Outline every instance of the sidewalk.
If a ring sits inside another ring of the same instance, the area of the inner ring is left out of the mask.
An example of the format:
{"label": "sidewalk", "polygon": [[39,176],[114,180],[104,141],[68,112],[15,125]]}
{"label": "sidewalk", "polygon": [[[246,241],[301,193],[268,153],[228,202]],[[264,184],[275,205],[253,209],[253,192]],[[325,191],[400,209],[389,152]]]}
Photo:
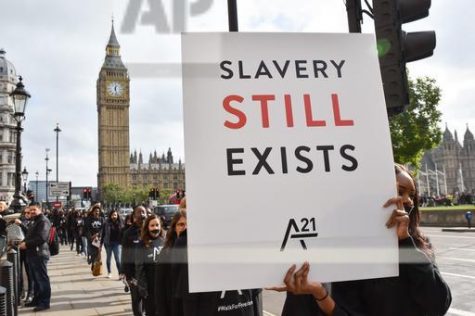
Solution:
{"label": "sidewalk", "polygon": [[60,316],[90,316],[94,315],[111,316],[119,316],[132,315],[130,300],[130,294],[124,292],[124,286],[122,282],[118,280],[118,275],[115,265],[114,259],[112,259],[112,278],[108,279],[105,264],[106,255],[104,249],[102,253],[103,263],[103,275],[94,278],[84,256],[76,256],[76,251],[70,251],[68,246],[62,246],[58,255],[51,258],[48,264],[48,271],[50,278],[52,292],[51,303],[51,308],[42,312],[34,313],[31,308],[19,307],[19,315],[26,316],[39,316],[43,315]]}
{"label": "sidewalk", "polygon": [[443,227],[442,232],[456,232],[460,233],[467,232],[475,233],[475,227],[473,227],[470,229],[467,227],[455,227],[451,228],[444,228]]}

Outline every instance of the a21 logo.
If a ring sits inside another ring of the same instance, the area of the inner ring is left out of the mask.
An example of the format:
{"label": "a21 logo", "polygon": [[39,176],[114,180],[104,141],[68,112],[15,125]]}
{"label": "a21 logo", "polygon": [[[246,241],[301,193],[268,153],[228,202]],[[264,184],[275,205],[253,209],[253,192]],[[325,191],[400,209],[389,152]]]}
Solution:
{"label": "a21 logo", "polygon": [[304,218],[300,219],[301,226],[300,228],[295,219],[291,218],[289,221],[280,251],[284,251],[286,246],[289,239],[299,239],[301,245],[304,250],[307,250],[307,247],[305,243],[305,239],[310,238],[314,238],[318,236],[318,232],[316,230],[316,222],[315,218]]}

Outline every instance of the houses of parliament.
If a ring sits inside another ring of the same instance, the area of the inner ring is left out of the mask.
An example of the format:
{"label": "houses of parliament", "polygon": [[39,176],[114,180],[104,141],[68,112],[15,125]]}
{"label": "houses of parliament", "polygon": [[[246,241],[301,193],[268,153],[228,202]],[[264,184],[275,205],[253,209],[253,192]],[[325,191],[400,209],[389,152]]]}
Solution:
{"label": "houses of parliament", "polygon": [[156,151],[149,155],[148,161],[145,161],[141,152],[130,153],[129,133],[130,83],[128,70],[122,61],[120,53],[120,46],[112,24],[110,37],[106,47],[106,54],[104,62],[100,70],[97,82],[98,141],[99,168],[98,173],[98,189],[100,193],[106,184],[116,184],[123,188],[151,186],[168,190],[185,189],[185,169],[181,161],[175,162],[171,149],[169,148],[167,154],[157,155]]}

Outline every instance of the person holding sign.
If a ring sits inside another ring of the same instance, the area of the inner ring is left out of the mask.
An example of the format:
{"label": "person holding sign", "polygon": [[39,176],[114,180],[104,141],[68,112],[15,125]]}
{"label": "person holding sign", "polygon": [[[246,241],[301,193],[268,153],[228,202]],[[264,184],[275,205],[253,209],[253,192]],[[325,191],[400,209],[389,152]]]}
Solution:
{"label": "person holding sign", "polygon": [[451,303],[451,293],[447,284],[443,279],[436,265],[433,250],[428,238],[423,235],[419,228],[420,214],[418,207],[418,195],[414,179],[403,165],[396,164],[395,168],[398,191],[398,196],[390,199],[385,203],[384,207],[396,206],[386,224],[387,228],[395,228],[399,242],[399,277],[340,282],[332,283],[330,291],[320,283],[308,280],[310,265],[305,263],[297,270],[294,264],[288,271],[284,280],[285,286],[271,288],[272,290],[289,292],[281,315],[286,316],[335,315],[400,316],[445,315]]}

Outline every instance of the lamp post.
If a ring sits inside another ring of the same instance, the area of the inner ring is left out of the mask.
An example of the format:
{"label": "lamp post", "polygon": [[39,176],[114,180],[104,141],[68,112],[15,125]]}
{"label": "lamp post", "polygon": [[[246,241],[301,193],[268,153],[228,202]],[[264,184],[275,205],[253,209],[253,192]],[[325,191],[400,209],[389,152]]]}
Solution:
{"label": "lamp post", "polygon": [[23,181],[24,186],[23,187],[24,194],[26,195],[27,191],[27,187],[26,184],[28,177],[28,170],[27,172],[26,168],[25,166],[21,174]]}
{"label": "lamp post", "polygon": [[[59,134],[61,131],[61,129],[59,127],[59,123],[57,123],[57,125],[54,131],[56,134],[56,182],[58,186],[59,184],[59,162],[58,157],[59,139]],[[56,196],[56,201],[58,201],[59,196]]]}
{"label": "lamp post", "polygon": [[21,208],[21,204],[20,201],[21,197],[20,193],[21,189],[21,143],[22,122],[25,118],[25,113],[26,107],[28,100],[31,96],[24,88],[21,75],[14,91],[10,93],[13,101],[14,109],[13,117],[17,123],[16,130],[17,130],[16,149],[16,160],[15,187],[15,191],[14,198],[11,205],[15,212],[19,212]]}
{"label": "lamp post", "polygon": [[48,148],[46,148],[45,151],[46,154],[45,161],[46,166],[45,171],[46,184],[45,188],[46,196],[46,206],[48,210],[49,208],[49,189],[48,176],[51,171],[52,171],[48,166],[49,157],[48,156],[48,152],[51,150]]}
{"label": "lamp post", "polygon": [[38,198],[38,183],[39,173],[37,170],[35,174],[36,178],[35,193],[35,200],[36,202],[39,201]]}

